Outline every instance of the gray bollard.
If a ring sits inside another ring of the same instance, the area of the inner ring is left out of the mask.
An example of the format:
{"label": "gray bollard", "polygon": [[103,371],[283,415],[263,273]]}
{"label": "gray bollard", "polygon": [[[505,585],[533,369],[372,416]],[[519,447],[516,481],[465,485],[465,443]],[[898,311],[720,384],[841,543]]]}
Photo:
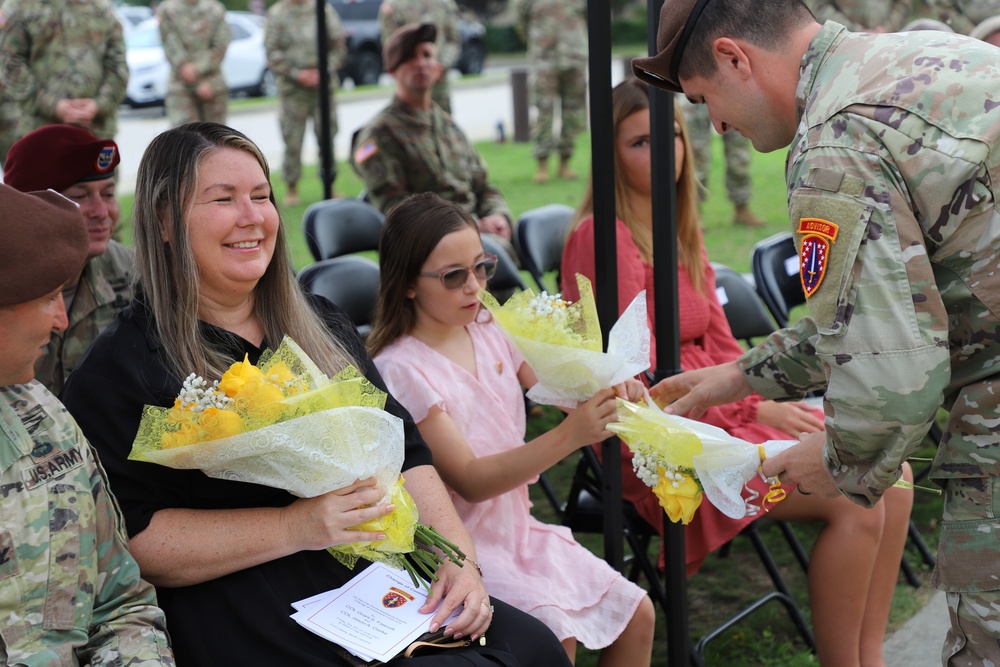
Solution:
{"label": "gray bollard", "polygon": [[529,100],[528,81],[529,72],[526,68],[514,68],[511,72],[511,83],[513,103],[513,141],[525,143],[530,141]]}
{"label": "gray bollard", "polygon": [[627,56],[622,60],[623,70],[623,79],[627,80],[635,77],[634,73],[632,69],[631,63],[634,56]]}

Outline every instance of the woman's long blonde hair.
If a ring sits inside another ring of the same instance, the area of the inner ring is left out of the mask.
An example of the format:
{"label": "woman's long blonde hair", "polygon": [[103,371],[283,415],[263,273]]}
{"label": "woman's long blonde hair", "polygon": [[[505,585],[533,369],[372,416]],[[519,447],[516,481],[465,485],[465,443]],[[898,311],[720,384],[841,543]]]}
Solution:
{"label": "woman's long blonde hair", "polygon": [[[199,321],[199,270],[191,250],[186,221],[197,186],[199,167],[207,156],[221,149],[241,150],[253,156],[269,180],[269,171],[266,160],[256,145],[239,131],[217,123],[192,123],[160,133],[143,153],[137,175],[133,215],[138,283],[155,320],[156,335],[176,373],[183,377],[193,372],[209,379],[219,379],[234,360],[224,352],[225,345],[205,335]],[[254,312],[270,345],[276,346],[286,333],[326,372],[331,375],[353,361],[343,345],[330,334],[328,328],[310,306],[294,277],[283,226],[279,223],[272,260],[254,289]]]}
{"label": "woman's long blonde hair", "polygon": [[[685,267],[696,290],[704,292],[707,287],[702,260],[702,242],[700,230],[698,183],[696,177],[686,123],[679,102],[675,97],[674,112],[684,139],[684,161],[677,185],[677,218],[678,262]],[[615,154],[615,182],[616,216],[627,226],[644,262],[653,264],[652,239],[651,231],[640,224],[632,212],[622,168],[616,147]],[[613,91],[613,113],[614,133],[616,140],[622,124],[631,115],[649,107],[649,89],[646,83],[638,79],[630,78],[616,86]],[[586,219],[593,216],[593,170],[591,174],[583,199],[576,212],[570,233]]]}

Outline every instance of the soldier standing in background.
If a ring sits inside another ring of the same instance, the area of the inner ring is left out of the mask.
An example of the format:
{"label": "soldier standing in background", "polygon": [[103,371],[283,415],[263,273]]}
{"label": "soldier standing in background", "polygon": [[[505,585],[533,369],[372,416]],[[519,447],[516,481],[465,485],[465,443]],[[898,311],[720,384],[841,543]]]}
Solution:
{"label": "soldier standing in background", "polygon": [[[3,167],[7,152],[16,139],[17,126],[20,115],[20,109],[18,104],[5,93],[6,68],[0,67],[0,168]],[[4,0],[0,0],[0,31],[6,19],[2,9]]]}
{"label": "soldier standing in background", "polygon": [[[752,181],[750,175],[750,162],[753,149],[748,139],[736,132],[728,132],[722,136],[725,160],[725,184],[727,196],[734,206],[734,224],[751,227],[763,226],[765,222],[754,215],[748,206],[752,195]],[[699,183],[703,186],[707,185],[713,159],[712,152],[712,142],[713,130],[707,107],[703,105],[692,105],[682,95],[681,102],[688,128],[688,135],[694,159],[694,166]],[[704,186],[700,191],[702,202],[707,195],[707,191]]]}
{"label": "soldier standing in background", "polygon": [[956,32],[967,35],[971,33],[975,26],[993,16],[1000,15],[1000,0],[928,0],[928,4],[932,6],[938,18],[952,27]]}
{"label": "soldier standing in background", "polygon": [[230,31],[225,21],[225,7],[217,0],[163,0],[157,10],[164,51],[171,66],[171,75],[165,103],[168,120],[173,127],[200,120],[225,123],[229,91],[221,70],[221,64],[230,40]]}
{"label": "soldier standing in background", "polygon": [[[516,0],[517,27],[528,44],[529,59],[533,64],[533,101],[538,113],[533,131],[534,155],[538,163],[538,169],[533,179],[536,184],[549,182],[548,159],[551,152],[558,152],[560,159],[558,177],[571,180],[577,176],[569,166],[577,136],[586,128],[586,76],[588,36],[586,18],[587,7],[585,0]],[[561,130],[558,138],[553,135],[554,108],[557,98],[560,102]]]}
{"label": "soldier standing in background", "polygon": [[93,341],[132,300],[134,251],[111,238],[119,219],[120,209],[115,193],[115,170],[121,158],[114,140],[97,138],[82,128],[60,124],[41,127],[15,142],[8,155],[5,176],[7,185],[24,192],[52,189],[77,204],[87,230],[87,259],[80,272],[63,285],[62,294],[68,322],[62,331],[53,331],[35,368],[35,378],[54,394],[58,395],[67,379]]}
{"label": "soldier standing in background", "polygon": [[807,4],[820,24],[831,19],[856,32],[865,32],[882,33],[899,31],[909,20],[913,11],[912,0],[807,0]]}
{"label": "soldier standing in background", "polygon": [[6,0],[0,14],[0,66],[2,70],[3,112],[9,111],[8,118],[19,117],[11,142],[42,125],[66,123],[83,127],[100,136],[115,137],[117,110],[125,96],[128,74],[122,28],[115,17],[109,0]]}
{"label": "soldier standing in background", "polygon": [[[287,185],[284,205],[293,206],[300,204],[297,186],[301,173],[301,152],[307,118],[313,117],[317,142],[321,144],[318,88],[320,76],[316,26],[315,6],[312,0],[279,0],[268,12],[265,27],[265,44],[269,69],[277,76],[280,107],[280,127],[285,147],[282,168],[282,176]],[[328,4],[324,2],[328,35],[327,70],[330,74],[330,131],[331,153],[334,139],[338,130],[335,94],[338,70],[346,57],[346,35],[338,15]],[[330,178],[331,184],[336,178],[335,164]]]}
{"label": "soldier standing in background", "polygon": [[454,0],[383,0],[378,15],[382,33],[382,43],[386,43],[393,32],[405,25],[412,24],[432,23],[437,27],[438,40],[436,44],[438,52],[438,60],[443,68],[441,75],[432,90],[432,100],[445,111],[451,113],[448,73],[458,60],[461,49],[461,38],[459,30],[459,8]]}
{"label": "soldier standing in background", "polygon": [[32,379],[40,345],[52,332],[65,328],[66,315],[60,294],[62,285],[80,270],[87,255],[87,234],[76,206],[55,192],[22,193],[0,184],[0,225],[9,237],[0,249],[0,423],[0,511],[4,519],[0,527],[0,665],[80,665],[136,667],[174,666],[162,611],[157,605],[153,587],[141,579],[138,565],[129,552],[122,517],[110,492],[103,468],[73,418],[50,392]]}

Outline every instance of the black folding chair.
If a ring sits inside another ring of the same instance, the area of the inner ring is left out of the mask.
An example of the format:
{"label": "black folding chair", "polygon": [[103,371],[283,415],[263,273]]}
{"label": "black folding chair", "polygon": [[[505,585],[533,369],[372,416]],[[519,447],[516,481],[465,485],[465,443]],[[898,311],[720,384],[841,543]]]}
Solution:
{"label": "black folding chair", "polygon": [[527,286],[516,264],[507,251],[489,235],[483,234],[481,238],[483,248],[486,253],[496,255],[498,259],[497,271],[487,284],[487,290],[496,297],[499,302],[503,303],[513,292],[526,289]]}
{"label": "black folding chair", "polygon": [[716,277],[716,293],[726,315],[727,320],[734,337],[752,346],[755,339],[766,337],[775,330],[774,323],[751,282],[727,266],[717,263],[711,263]]}
{"label": "black folding chair", "polygon": [[310,251],[314,258],[319,261],[368,250],[377,250],[384,219],[383,213],[366,202],[351,198],[343,198],[320,201],[309,206],[304,214],[303,223],[305,238]]}
{"label": "black folding chair", "polygon": [[[775,589],[761,596],[704,636],[689,651],[693,665],[704,666],[704,653],[708,643],[771,602],[778,602],[784,606],[792,622],[809,648],[815,651],[815,641],[810,627],[794,598],[770,551],[759,533],[759,521],[754,521],[740,533],[748,537],[772,581]],[[602,504],[603,468],[593,447],[585,447],[581,451],[568,499],[562,513],[562,523],[579,533],[603,533],[603,508]],[[657,531],[645,521],[628,501],[623,501],[623,523],[624,537],[631,553],[626,561],[629,579],[638,583],[640,575],[646,578],[648,594],[664,611],[668,610],[667,592],[657,565],[659,553],[653,538],[658,536]]]}
{"label": "black folding chair", "polygon": [[786,232],[774,235],[755,244],[752,254],[752,272],[758,293],[780,329],[788,326],[792,308],[806,301],[799,275],[799,264],[798,253],[791,234]]}
{"label": "black folding chair", "polygon": [[564,204],[549,204],[525,212],[518,220],[515,230],[515,242],[524,267],[530,274],[540,290],[550,290],[543,282],[543,276],[551,270],[559,271],[567,231],[572,221],[574,210]]}
{"label": "black folding chair", "polygon": [[345,311],[357,328],[362,337],[366,337],[370,333],[375,304],[379,287],[379,268],[377,263],[364,257],[352,255],[348,255],[321,261],[305,267],[298,275],[298,280],[304,289],[317,295],[325,297]]}

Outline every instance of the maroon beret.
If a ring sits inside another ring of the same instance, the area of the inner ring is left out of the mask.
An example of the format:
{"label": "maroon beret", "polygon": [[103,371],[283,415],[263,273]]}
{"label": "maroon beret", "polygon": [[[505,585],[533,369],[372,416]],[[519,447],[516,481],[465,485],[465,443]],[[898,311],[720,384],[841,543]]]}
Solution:
{"label": "maroon beret", "polygon": [[431,23],[411,24],[402,26],[392,33],[383,48],[383,61],[385,71],[391,73],[400,65],[412,58],[415,49],[418,44],[428,42],[435,42],[437,37],[437,30],[435,25]]}
{"label": "maroon beret", "polygon": [[54,191],[23,193],[11,187],[0,185],[0,231],[7,238],[15,242],[0,244],[0,308],[34,300],[53,292],[78,274],[86,263],[89,246],[85,222],[76,204]]}
{"label": "maroon beret", "polygon": [[7,154],[4,170],[4,182],[23,192],[51,189],[61,192],[79,182],[104,179],[113,176],[115,168],[120,162],[119,149],[112,139],[99,139],[85,129],[70,125],[58,124],[44,126],[29,133],[14,143]]}
{"label": "maroon beret", "polygon": [[688,40],[704,8],[710,0],[664,0],[660,14],[656,45],[658,52],[655,56],[632,59],[632,68],[636,77],[655,87],[677,93],[683,92],[679,82],[678,73],[681,59]]}

